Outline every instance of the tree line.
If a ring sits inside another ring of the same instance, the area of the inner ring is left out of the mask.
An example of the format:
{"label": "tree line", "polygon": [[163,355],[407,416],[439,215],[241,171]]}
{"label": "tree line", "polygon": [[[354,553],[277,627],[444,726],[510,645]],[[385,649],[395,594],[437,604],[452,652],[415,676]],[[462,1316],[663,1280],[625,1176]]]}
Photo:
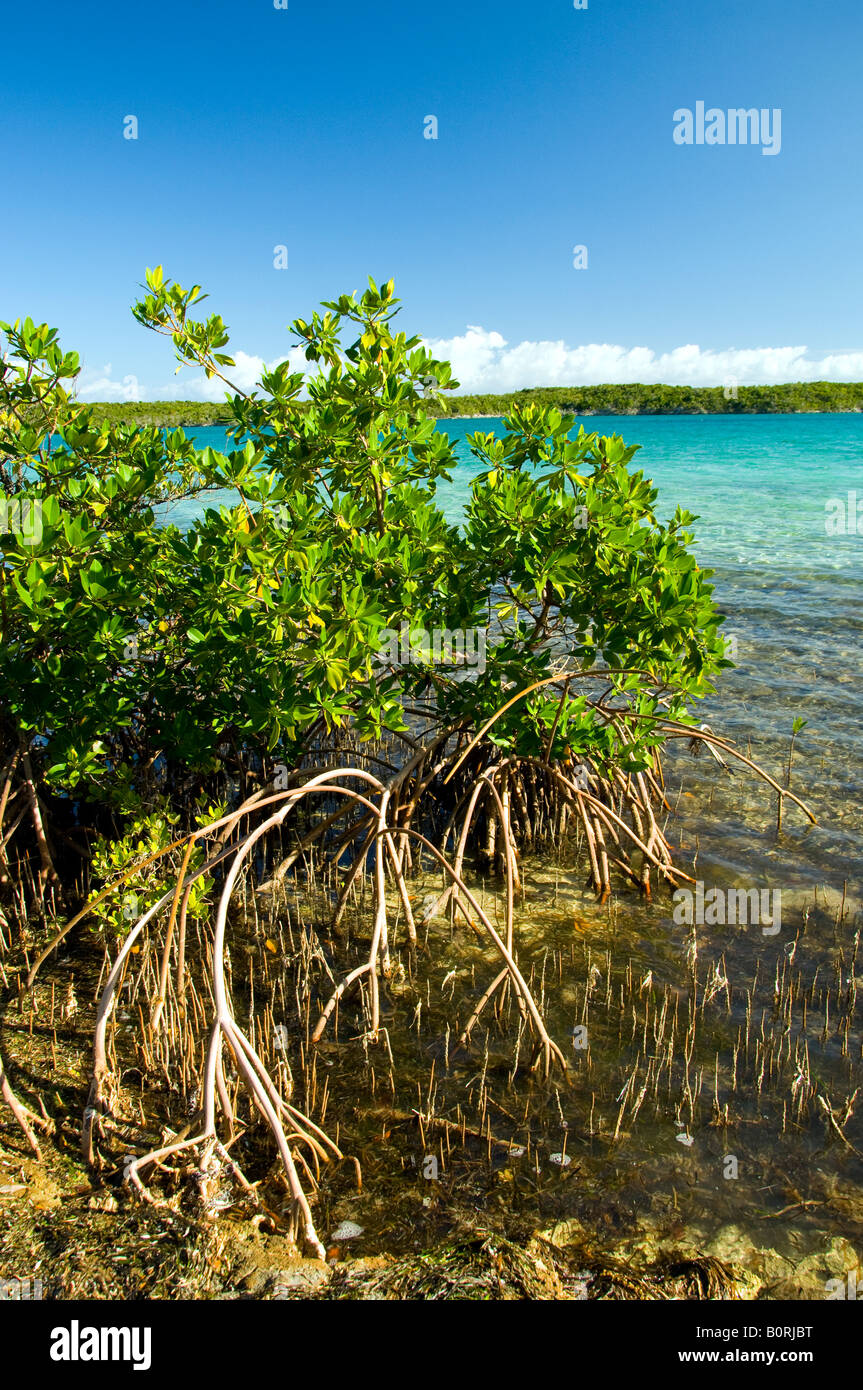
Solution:
{"label": "tree line", "polygon": [[[505,417],[515,405],[535,405],[581,416],[604,415],[806,413],[853,412],[863,411],[863,383],[839,383],[825,381],[788,383],[767,386],[701,387],[641,384],[529,388],[513,393],[461,395],[449,398],[442,406],[429,402],[429,414],[440,417]],[[230,408],[224,403],[185,401],[159,401],[151,402],[92,403],[94,420],[165,428],[228,425],[231,421]]]}

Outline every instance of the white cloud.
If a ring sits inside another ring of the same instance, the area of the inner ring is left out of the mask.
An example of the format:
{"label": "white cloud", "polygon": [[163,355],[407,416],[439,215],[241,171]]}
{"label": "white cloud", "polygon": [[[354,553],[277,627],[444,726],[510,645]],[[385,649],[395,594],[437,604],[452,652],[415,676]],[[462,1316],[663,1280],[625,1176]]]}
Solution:
{"label": "white cloud", "polygon": [[[136,377],[127,374],[120,382],[113,378],[111,363],[98,370],[84,368],[78,380],[77,396],[83,401],[183,400],[220,402],[224,401],[228,388],[217,376],[208,380],[203,371],[189,376],[190,368],[185,368],[168,383],[152,388],[140,385]],[[262,373],[289,359],[293,371],[302,371],[309,367],[301,349],[288,354],[284,354],[268,362],[262,357],[238,350],[233,353],[235,366],[224,368],[225,375],[232,384],[242,391],[249,392],[257,388]]]}
{"label": "white cloud", "polygon": [[[821,358],[809,357],[806,346],[715,350],[689,344],[659,354],[648,347],[607,344],[568,345],[562,340],[523,341],[511,346],[500,333],[469,325],[464,334],[448,339],[428,339],[426,344],[436,357],[451,362],[461,393],[506,392],[534,386],[565,386],[636,383],[703,386],[762,385],[802,381],[863,381],[863,351],[834,352]],[[207,379],[203,373],[188,376],[185,369],[167,384],[151,388],[140,384],[132,374],[115,381],[110,363],[100,369],[84,369],[77,388],[81,400],[198,400],[220,402],[227,390],[218,378]],[[235,367],[225,369],[226,376],[243,392],[255,389],[262,373],[289,359],[293,372],[311,369],[300,348],[267,362],[260,356],[235,350]]]}
{"label": "white cloud", "polygon": [[77,393],[80,399],[87,401],[136,401],[142,399],[140,387],[137,378],[131,374],[125,375],[120,382],[112,378],[112,366],[109,362],[100,369],[83,368],[77,382]]}
{"label": "white cloud", "polygon": [[[291,360],[293,370],[302,370],[307,365],[302,353],[284,354],[268,362],[261,356],[247,354],[241,350],[236,350],[231,354],[236,365],[222,369],[228,380],[242,392],[250,392],[257,389],[261,374],[287,360]],[[152,399],[177,399],[219,402],[224,401],[228,388],[217,376],[209,379],[202,372],[194,376],[187,376],[185,367],[174,379],[173,384],[156,389]]]}
{"label": "white cloud", "polygon": [[450,362],[462,393],[503,392],[534,386],[562,386],[635,383],[704,386],[721,386],[732,381],[755,385],[814,380],[863,381],[863,352],[835,353],[818,360],[807,356],[807,347],[790,347],[712,350],[689,344],[660,354],[647,347],[594,344],[570,347],[563,340],[525,341],[511,346],[499,333],[470,325],[463,336],[428,341],[427,345],[436,357]]}

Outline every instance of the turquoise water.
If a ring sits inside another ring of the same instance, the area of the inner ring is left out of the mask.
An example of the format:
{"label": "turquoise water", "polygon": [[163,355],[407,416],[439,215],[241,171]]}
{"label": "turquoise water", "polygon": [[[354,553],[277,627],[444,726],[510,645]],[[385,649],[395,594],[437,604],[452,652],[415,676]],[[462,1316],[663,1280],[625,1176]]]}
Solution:
{"label": "turquoise water", "polygon": [[[737,669],[725,674],[718,694],[705,703],[704,718],[717,730],[735,739],[775,776],[782,774],[794,717],[808,719],[795,755],[795,787],[809,798],[822,824],[810,830],[796,813],[789,815],[779,842],[774,834],[775,796],[738,776],[729,781],[708,758],[678,760],[696,806],[710,798],[710,812],[687,820],[687,799],[682,800],[683,833],[717,875],[779,870],[786,887],[804,890],[825,882],[839,892],[847,879],[851,904],[857,900],[863,823],[863,732],[860,715],[863,664],[863,534],[826,535],[826,502],[855,490],[863,499],[863,414],[821,415],[593,417],[584,421],[586,430],[618,434],[642,447],[634,462],[659,486],[659,516],[670,515],[678,503],[698,515],[695,531],[700,564],[715,571],[716,600],[727,617],[725,631],[735,639]],[[462,516],[471,480],[482,468],[471,460],[465,438],[476,430],[501,430],[501,420],[487,419],[442,422],[462,460],[451,485],[441,489],[440,503],[453,522]],[[227,447],[223,429],[203,429],[193,433],[200,446]],[[173,513],[180,525],[192,519],[188,506]]]}
{"label": "turquoise water", "polygon": [[[556,1106],[536,1105],[533,1138],[550,1151],[569,1146],[577,1176],[569,1186],[547,1186],[547,1212],[587,1222],[592,1203],[613,1203],[615,1222],[637,1242],[660,1234],[676,1253],[683,1234],[693,1249],[770,1273],[768,1283],[815,1260],[820,1271],[807,1296],[821,1298],[825,1279],[852,1267],[863,1244],[863,1107],[854,1108],[863,1048],[858,995],[842,1017],[839,1003],[863,983],[855,939],[863,926],[860,843],[863,835],[863,534],[827,536],[825,503],[855,490],[863,498],[863,415],[594,418],[585,426],[644,446],[635,461],[660,489],[659,515],[670,516],[677,503],[700,516],[694,527],[700,564],[714,570],[715,595],[736,645],[736,669],[723,673],[717,693],[701,705],[701,717],[784,784],[793,720],[809,720],[796,745],[793,786],[818,816],[814,828],[790,805],[777,834],[775,793],[742,769],[729,776],[704,751],[696,760],[680,740],[663,757],[673,814],[664,823],[679,866],[711,888],[751,886],[781,890],[781,931],[773,938],[750,926],[688,928],[673,921],[668,893],[659,890],[650,904],[623,886],[603,909],[584,885],[583,869],[548,847],[525,863],[526,898],[518,914],[519,947],[544,981],[549,949],[573,967],[552,975],[546,1005],[552,1035],[561,1040],[584,1012],[597,970],[590,1019],[594,1063],[577,1058],[572,1084],[558,1092]],[[651,990],[663,991],[682,1018],[698,1017],[701,1030],[692,1065],[695,1106],[679,1074],[625,1120],[620,1144],[611,1140],[631,1078],[645,1087],[658,1054],[646,1019]],[[475,472],[464,442],[469,432],[501,428],[498,420],[448,422],[462,462],[440,499],[451,521],[459,521]],[[850,1101],[845,1147],[828,1130],[816,1093],[841,1110]],[[448,1100],[465,1103],[465,1072],[455,1067]],[[222,431],[200,431],[200,442],[224,447]],[[727,1182],[726,1155],[739,1160],[739,1181]],[[727,995],[709,993],[710,981],[727,984]]]}
{"label": "turquoise water", "polygon": [[[841,572],[851,580],[863,575],[863,536],[834,537],[825,545],[825,503],[829,497],[842,497],[855,488],[863,499],[863,414],[785,415],[593,417],[584,421],[587,431],[622,434],[627,442],[642,445],[635,462],[660,488],[660,508],[670,513],[678,502],[700,515],[697,531],[705,563],[770,570],[802,568],[813,573]],[[482,468],[471,459],[466,437],[477,430],[503,430],[499,419],[441,421],[461,461],[450,488],[441,490],[440,503],[450,520],[460,520],[472,480]],[[222,428],[205,428],[188,432],[201,447],[228,448]],[[194,512],[179,508],[176,517],[187,522]]]}

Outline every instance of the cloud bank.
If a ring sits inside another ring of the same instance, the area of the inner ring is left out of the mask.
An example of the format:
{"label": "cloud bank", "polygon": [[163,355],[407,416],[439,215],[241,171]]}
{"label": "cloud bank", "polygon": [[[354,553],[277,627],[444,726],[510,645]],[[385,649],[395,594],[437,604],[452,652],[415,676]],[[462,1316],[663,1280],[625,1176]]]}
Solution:
{"label": "cloud bank", "polygon": [[450,361],[463,393],[506,392],[528,387],[640,383],[697,386],[721,386],[734,381],[742,385],[771,385],[787,382],[825,380],[841,382],[863,380],[863,352],[838,353],[819,359],[808,357],[806,346],[713,350],[690,344],[660,354],[647,347],[594,344],[570,347],[563,340],[509,343],[498,333],[470,325],[463,336],[430,340],[428,346],[437,357]]}
{"label": "cloud bank", "polygon": [[[647,347],[606,344],[568,345],[562,340],[525,341],[511,345],[500,333],[469,325],[464,334],[447,339],[425,340],[436,357],[450,362],[463,394],[502,393],[529,387],[640,383],[696,386],[763,385],[821,380],[838,382],[863,381],[863,352],[852,351],[811,358],[805,346],[713,350],[690,344],[660,354]],[[83,401],[187,400],[221,401],[226,388],[216,377],[208,381],[204,375],[179,375],[170,383],[147,388],[133,374],[114,379],[111,365],[83,371],[77,393]],[[236,366],[225,373],[243,391],[253,390],[262,372],[288,359],[296,372],[308,368],[300,349],[267,363],[261,356],[235,351]]]}

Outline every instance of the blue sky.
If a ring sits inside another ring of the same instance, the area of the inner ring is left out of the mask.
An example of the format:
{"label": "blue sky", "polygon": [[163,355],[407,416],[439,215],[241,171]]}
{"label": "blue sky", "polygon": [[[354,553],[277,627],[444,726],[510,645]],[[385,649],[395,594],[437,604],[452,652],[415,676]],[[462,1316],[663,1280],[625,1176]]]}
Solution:
{"label": "blue sky", "polygon": [[[49,2],[5,11],[0,157],[5,203],[0,233],[0,316],[48,319],[83,356],[90,397],[208,394],[188,369],[175,379],[170,345],[135,325],[128,310],[146,265],[160,264],[181,283],[201,282],[229,324],[244,380],[288,350],[287,324],[323,299],[393,275],[404,303],[403,323],[451,354],[467,389],[592,380],[863,379],[860,261],[861,0],[589,0],[585,11],[564,0],[413,3],[400,0],[291,0],[284,11],[268,0],[182,0],[76,6]],[[782,109],[781,151],[767,158],[758,146],[677,146],[672,114],[701,100],[709,107]],[[125,116],[138,118],[138,140],[123,139]],[[573,269],[575,245],[587,246],[588,268]],[[272,265],[277,245],[288,246],[288,270]],[[423,138],[427,115],[438,117],[438,139]]]}

